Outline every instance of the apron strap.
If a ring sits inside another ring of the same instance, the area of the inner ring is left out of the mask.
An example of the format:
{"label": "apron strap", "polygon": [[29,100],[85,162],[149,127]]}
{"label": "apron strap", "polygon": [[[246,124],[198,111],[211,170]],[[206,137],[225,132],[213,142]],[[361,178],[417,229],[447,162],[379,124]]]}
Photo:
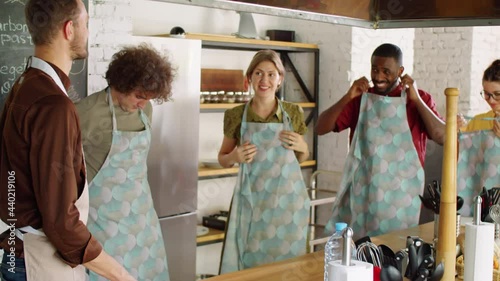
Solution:
{"label": "apron strap", "polygon": [[150,125],[149,119],[146,115],[142,109],[139,109],[141,119],[145,127],[145,130],[149,131],[151,128],[151,123]]}
{"label": "apron strap", "polygon": [[114,105],[112,100],[111,91],[110,87],[108,86],[106,89],[106,90],[108,101],[109,108],[112,114],[112,121],[113,126],[112,128],[113,132],[116,132],[117,130],[116,115],[115,117]]}
{"label": "apron strap", "polygon": [[[108,100],[108,104],[110,109],[110,111],[112,114],[113,128],[113,132],[114,132],[118,131],[116,117],[114,107],[114,105],[112,101],[111,91],[109,85],[106,89],[107,96]],[[141,108],[139,111],[141,120],[145,126],[145,129],[149,131],[151,126],[149,121],[146,115]]]}
{"label": "apron strap", "polygon": [[[293,131],[290,118],[287,113],[284,109],[282,104],[280,100],[276,98],[275,98],[277,101],[281,111],[282,117],[282,121],[284,125],[284,129],[287,130]],[[251,100],[245,104],[244,111],[243,110],[242,120],[240,128],[240,140],[243,140],[243,136],[245,131],[246,131],[247,125],[246,127],[247,119],[247,112],[251,102],[253,99],[252,97],[252,100]]]}
{"label": "apron strap", "polygon": [[16,236],[21,240],[24,241],[24,236],[23,238],[24,233],[29,233],[41,236],[46,236],[44,232],[33,228],[34,227],[28,226],[17,229],[16,227],[15,232]]}

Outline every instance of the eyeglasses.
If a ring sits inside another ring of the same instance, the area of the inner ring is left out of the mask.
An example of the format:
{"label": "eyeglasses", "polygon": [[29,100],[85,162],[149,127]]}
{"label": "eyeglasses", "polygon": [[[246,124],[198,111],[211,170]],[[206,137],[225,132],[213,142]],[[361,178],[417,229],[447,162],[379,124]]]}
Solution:
{"label": "eyeglasses", "polygon": [[496,101],[500,101],[500,93],[490,93],[483,90],[483,91],[480,92],[481,96],[485,99],[487,100],[491,98]]}

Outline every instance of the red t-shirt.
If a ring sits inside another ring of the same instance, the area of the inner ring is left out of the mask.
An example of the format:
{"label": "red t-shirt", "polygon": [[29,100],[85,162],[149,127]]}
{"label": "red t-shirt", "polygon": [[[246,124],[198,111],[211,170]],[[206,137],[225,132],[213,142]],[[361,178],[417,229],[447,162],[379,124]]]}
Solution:
{"label": "red t-shirt", "polygon": [[[406,107],[408,124],[411,131],[414,144],[423,167],[425,156],[427,139],[429,136],[422,118],[420,116],[415,104],[409,100]],[[349,128],[351,129],[350,134],[350,142],[352,142],[353,135],[358,121],[359,112],[360,110],[361,96],[358,96],[345,106],[337,120],[333,132],[339,132]],[[434,113],[441,119],[443,119],[436,110],[434,101],[431,95],[424,91],[419,89],[418,91],[421,98]],[[402,87],[398,86],[387,95],[393,97],[397,97],[401,95]],[[369,88],[368,92],[373,93],[373,88]]]}

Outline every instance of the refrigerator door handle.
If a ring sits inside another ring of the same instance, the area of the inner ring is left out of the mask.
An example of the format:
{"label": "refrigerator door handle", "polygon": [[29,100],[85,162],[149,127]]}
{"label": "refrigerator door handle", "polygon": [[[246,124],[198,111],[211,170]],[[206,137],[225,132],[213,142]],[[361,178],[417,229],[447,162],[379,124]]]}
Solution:
{"label": "refrigerator door handle", "polygon": [[178,214],[170,216],[160,217],[158,218],[161,220],[173,218],[179,218],[188,217],[193,215],[197,215],[197,211],[193,211],[195,212],[190,212],[186,213]]}

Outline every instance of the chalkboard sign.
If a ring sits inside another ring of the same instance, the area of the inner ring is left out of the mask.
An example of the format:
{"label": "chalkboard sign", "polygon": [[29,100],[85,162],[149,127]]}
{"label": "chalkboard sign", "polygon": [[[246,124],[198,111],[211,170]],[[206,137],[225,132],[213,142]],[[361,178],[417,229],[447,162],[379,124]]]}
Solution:
{"label": "chalkboard sign", "polygon": [[[15,81],[24,71],[29,56],[33,55],[34,47],[28,28],[25,22],[24,10],[27,0],[0,0],[0,96],[0,111],[3,106],[5,100],[11,88]],[[69,76],[72,83],[72,87],[68,93],[72,99],[85,97],[87,90],[87,60],[79,60],[74,62]],[[85,0],[85,5],[88,6],[88,0]]]}

